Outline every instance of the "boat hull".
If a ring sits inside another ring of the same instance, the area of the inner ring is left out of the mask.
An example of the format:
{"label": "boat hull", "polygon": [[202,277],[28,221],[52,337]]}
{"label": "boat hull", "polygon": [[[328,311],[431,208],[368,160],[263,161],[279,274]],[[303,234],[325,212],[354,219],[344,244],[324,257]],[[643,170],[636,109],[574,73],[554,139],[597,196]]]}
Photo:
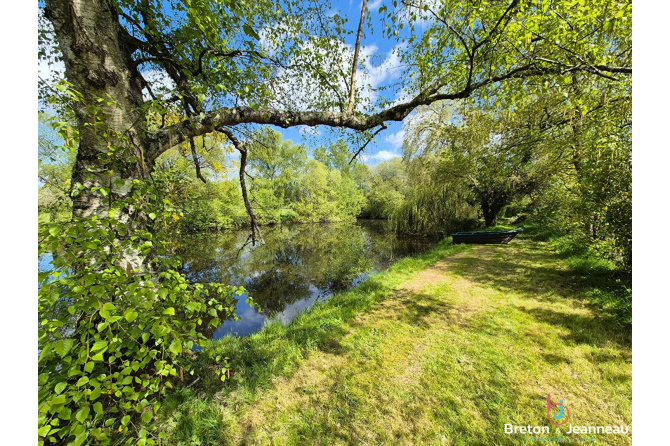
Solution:
{"label": "boat hull", "polygon": [[454,244],[507,244],[522,230],[520,229],[509,231],[483,232],[463,232],[452,234]]}

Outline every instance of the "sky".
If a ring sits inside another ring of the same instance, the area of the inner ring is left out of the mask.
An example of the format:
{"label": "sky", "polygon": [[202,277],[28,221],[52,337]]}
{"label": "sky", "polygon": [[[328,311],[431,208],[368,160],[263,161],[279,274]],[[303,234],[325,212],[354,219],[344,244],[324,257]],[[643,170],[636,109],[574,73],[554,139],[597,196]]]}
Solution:
{"label": "sky", "polygon": [[[367,80],[372,87],[383,86],[398,80],[399,73],[397,59],[393,54],[393,41],[381,38],[381,32],[370,35],[368,27],[364,27],[361,45],[361,56],[375,56],[373,62],[366,65],[366,69],[371,73],[362,83],[358,74],[358,87]],[[361,162],[373,166],[382,161],[387,161],[396,157],[401,157],[404,132],[401,122],[386,122],[388,128],[378,134],[366,147],[360,158]],[[328,143],[331,139],[335,139],[340,135],[323,127],[313,128],[301,127],[286,129],[278,129],[285,139],[289,139],[296,143],[305,143],[312,147]],[[340,16],[348,18],[346,28],[354,31],[344,42],[353,49],[356,42],[356,32],[359,22],[362,0],[332,0],[332,13],[337,12]],[[377,9],[384,4],[389,4],[390,0],[372,0],[368,2],[367,8],[372,16],[373,21],[379,17]],[[316,137],[309,135],[311,133],[317,133]]]}
{"label": "sky", "polygon": [[[357,73],[357,91],[373,101],[379,96],[372,89],[399,81],[400,68],[398,56],[393,51],[394,42],[381,38],[381,30],[371,35],[369,28],[364,27],[360,53],[360,59],[365,65],[365,69]],[[404,132],[401,122],[387,122],[387,128],[379,133],[366,147],[359,160],[371,166],[401,156]],[[284,139],[305,145],[312,149],[322,145],[327,145],[332,141],[344,136],[342,130],[328,128],[323,126],[315,127],[300,126],[287,129],[274,128],[280,131]],[[338,14],[347,19],[346,28],[353,31],[345,42],[347,51],[353,54],[362,1],[358,0],[333,0],[328,16]],[[38,75],[44,79],[54,76],[62,77],[64,70],[62,62],[50,65],[41,60],[38,67]],[[379,19],[378,9],[385,3],[390,3],[390,0],[370,0],[368,4],[368,10],[372,16],[373,23]],[[364,141],[351,143],[351,151],[357,151]],[[388,99],[397,100],[397,97],[387,97],[394,94],[391,89],[384,93]]]}

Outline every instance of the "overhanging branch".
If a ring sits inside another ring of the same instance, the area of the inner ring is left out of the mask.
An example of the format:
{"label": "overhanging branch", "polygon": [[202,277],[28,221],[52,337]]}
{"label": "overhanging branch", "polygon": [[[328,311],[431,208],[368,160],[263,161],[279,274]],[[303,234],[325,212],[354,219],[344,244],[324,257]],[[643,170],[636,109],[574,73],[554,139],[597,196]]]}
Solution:
{"label": "overhanging branch", "polygon": [[258,241],[264,244],[264,241],[259,227],[256,221],[256,217],[248,197],[248,193],[245,180],[246,166],[248,151],[245,143],[239,140],[230,129],[221,126],[217,126],[216,131],[218,131],[226,136],[240,154],[240,158],[239,179],[245,208],[250,219],[251,228],[251,232],[249,236],[251,243],[255,246],[257,239],[256,233],[258,235]]}
{"label": "overhanging branch", "polygon": [[[419,106],[428,105],[437,101],[463,99],[469,97],[474,91],[499,82],[512,79],[523,79],[537,76],[563,74],[574,72],[589,72],[593,68],[587,65],[563,65],[541,66],[535,63],[530,63],[502,74],[471,83],[459,91],[447,93],[438,93],[446,84],[444,80],[440,79],[422,91],[409,101],[391,107],[371,115],[326,111],[304,111],[282,110],[271,108],[255,108],[247,106],[228,107],[206,114],[192,116],[181,122],[164,129],[152,132],[148,136],[156,142],[154,151],[150,156],[154,159],[163,152],[189,138],[209,133],[224,127],[248,123],[273,125],[285,128],[301,125],[314,126],[323,125],[361,131],[369,130],[389,121],[401,121]],[[599,70],[620,73],[632,73],[632,68],[599,66]]]}
{"label": "overhanging branch", "polygon": [[359,148],[357,152],[353,155],[348,164],[350,164],[358,157],[360,153],[362,153],[366,146],[373,140],[375,136],[383,130],[387,128],[386,124],[382,123],[380,128],[372,134],[368,140]]}

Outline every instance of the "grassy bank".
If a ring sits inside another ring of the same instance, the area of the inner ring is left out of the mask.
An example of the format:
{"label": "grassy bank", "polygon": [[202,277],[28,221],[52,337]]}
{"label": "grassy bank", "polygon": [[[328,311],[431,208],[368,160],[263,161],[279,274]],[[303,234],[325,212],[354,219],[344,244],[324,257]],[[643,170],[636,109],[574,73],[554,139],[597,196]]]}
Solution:
{"label": "grassy bank", "polygon": [[[456,246],[443,242],[425,255],[400,261],[385,272],[372,277],[356,289],[335,296],[299,317],[287,328],[276,323],[247,338],[226,338],[207,349],[198,360],[205,370],[216,355],[229,356],[232,373],[226,383],[219,382],[213,372],[178,390],[164,406],[169,444],[526,444],[526,437],[505,435],[504,424],[546,425],[546,396],[563,399],[570,412],[570,422],[580,425],[627,425],[631,423],[631,365],[630,326],[620,325],[617,318],[590,295],[594,288],[581,271],[548,243],[519,238],[507,246]],[[595,444],[630,444],[630,437],[598,435]]]}

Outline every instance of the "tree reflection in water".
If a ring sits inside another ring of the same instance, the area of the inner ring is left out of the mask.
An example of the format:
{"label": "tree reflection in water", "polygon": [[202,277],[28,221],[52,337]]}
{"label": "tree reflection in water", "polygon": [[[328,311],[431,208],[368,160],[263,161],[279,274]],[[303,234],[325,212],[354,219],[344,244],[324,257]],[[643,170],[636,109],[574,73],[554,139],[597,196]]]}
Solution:
{"label": "tree reflection in water", "polygon": [[184,261],[184,271],[191,280],[201,282],[222,282],[245,287],[261,311],[251,308],[242,298],[236,304],[239,321],[228,320],[212,335],[215,339],[229,334],[246,335],[258,331],[268,319],[276,319],[286,323],[319,300],[325,299],[335,291],[346,290],[372,273],[386,268],[398,259],[423,252],[433,246],[434,241],[397,235],[387,229],[385,223],[380,221],[359,221],[354,223],[273,226],[263,229],[266,245],[248,246],[238,253],[248,234],[247,230],[236,230],[185,237],[179,251]]}

